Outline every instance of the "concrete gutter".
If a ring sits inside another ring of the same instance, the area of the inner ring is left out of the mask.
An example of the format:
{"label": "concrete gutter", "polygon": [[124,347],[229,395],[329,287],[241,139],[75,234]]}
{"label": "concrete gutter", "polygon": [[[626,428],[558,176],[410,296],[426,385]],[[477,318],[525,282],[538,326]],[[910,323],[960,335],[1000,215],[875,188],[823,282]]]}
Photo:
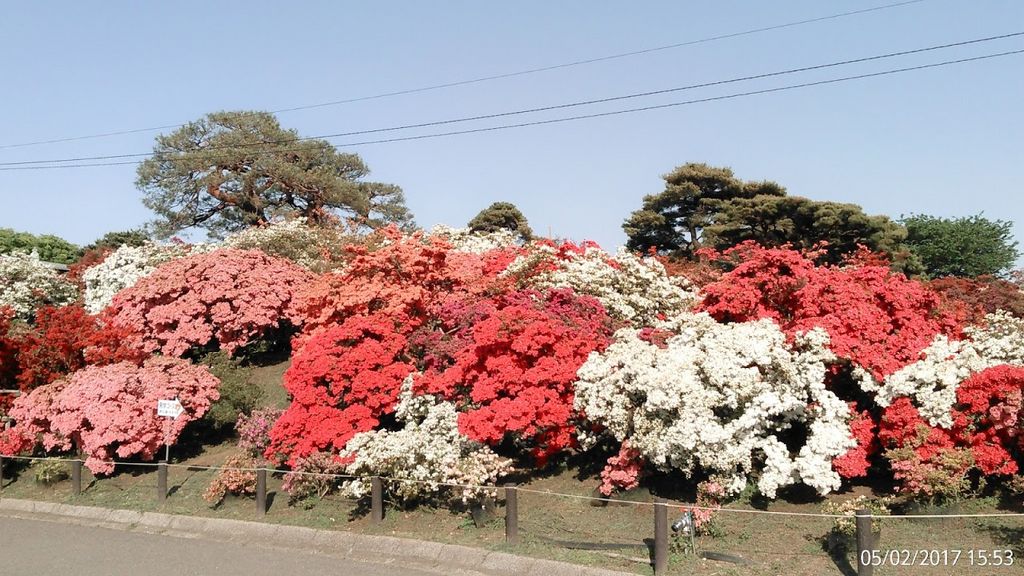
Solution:
{"label": "concrete gutter", "polygon": [[462,576],[518,576],[530,574],[577,576],[622,576],[626,573],[461,546],[401,538],[246,521],[80,506],[57,503],[5,498],[0,498],[0,516],[53,521],[134,532],[140,532],[182,538],[200,538],[217,541],[247,544],[258,542],[261,547],[266,546],[328,555],[358,561],[382,564],[395,564],[412,568]]}

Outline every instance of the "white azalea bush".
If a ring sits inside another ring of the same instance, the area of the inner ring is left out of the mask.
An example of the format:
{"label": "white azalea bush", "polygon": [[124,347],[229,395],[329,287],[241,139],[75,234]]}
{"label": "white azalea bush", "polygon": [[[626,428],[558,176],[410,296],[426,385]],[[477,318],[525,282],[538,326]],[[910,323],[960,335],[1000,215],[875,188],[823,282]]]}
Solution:
{"label": "white azalea bush", "polygon": [[156,270],[159,265],[174,259],[183,257],[206,249],[201,246],[192,246],[181,244],[159,244],[148,242],[138,247],[123,245],[106,257],[101,263],[87,269],[82,276],[85,285],[84,306],[89,313],[96,314],[108,306],[118,292],[133,285]]}
{"label": "white azalea bush", "polygon": [[14,311],[15,316],[23,320],[31,320],[36,310],[45,305],[60,306],[72,303],[77,299],[77,290],[74,284],[66,280],[54,269],[41,261],[37,252],[14,252],[0,255],[0,308],[7,307]]}
{"label": "white azalea bush", "polygon": [[[398,431],[381,430],[356,434],[346,445],[341,454],[343,460],[352,459],[345,469],[345,474],[362,477],[375,476],[404,479],[389,486],[391,495],[403,501],[430,498],[440,492],[465,503],[493,495],[494,491],[476,486],[494,486],[499,479],[513,470],[511,461],[496,454],[487,446],[474,442],[459,433],[455,405],[449,402],[438,401],[431,395],[413,396],[412,391],[412,375],[404,381],[395,414],[398,420],[404,423],[404,427]],[[343,483],[342,492],[357,499],[370,492],[369,480],[357,479]]]}
{"label": "white azalea bush", "polygon": [[343,249],[345,245],[351,243],[353,235],[338,227],[309,225],[305,218],[300,217],[270,224],[265,226],[251,227],[228,236],[223,243],[224,247],[260,250],[269,255],[285,258],[311,271],[322,272],[341,267],[344,263]]}
{"label": "white azalea bush", "polygon": [[[615,341],[602,353],[593,353],[579,370],[575,391],[575,408],[603,433],[628,444],[653,466],[663,471],[679,470],[689,477],[701,468],[733,495],[745,488],[749,476],[756,476],[758,491],[773,498],[779,488],[801,482],[825,494],[840,487],[840,478],[830,462],[856,444],[847,427],[851,416],[848,405],[825,387],[826,365],[835,358],[828,348],[828,335],[819,328],[799,335],[788,345],[785,334],[770,320],[722,325],[706,314],[682,313],[659,326],[674,333],[661,345],[647,341],[642,330],[622,329],[615,333]],[[782,440],[796,424],[807,430],[801,446],[789,447]],[[597,436],[581,433],[583,447],[595,444]]]}
{"label": "white azalea bush", "polygon": [[467,228],[455,228],[444,225],[436,225],[430,231],[430,235],[442,238],[450,244],[455,251],[482,254],[489,251],[518,245],[520,243],[518,235],[511,230],[503,229],[492,232],[475,232]]}
{"label": "white azalea bush", "polygon": [[595,245],[585,244],[578,250],[566,250],[556,245],[537,243],[532,246],[529,253],[520,257],[507,268],[506,274],[520,275],[532,267],[541,272],[527,275],[529,285],[539,288],[572,288],[576,293],[592,296],[599,300],[611,317],[637,327],[648,326],[660,318],[669,317],[691,310],[698,300],[697,292],[685,278],[669,276],[662,264],[653,258],[638,256],[622,247],[612,256]]}
{"label": "white azalea bush", "polygon": [[982,326],[966,328],[964,340],[955,341],[940,334],[921,354],[921,359],[895,372],[879,383],[863,370],[857,371],[862,388],[875,395],[876,402],[883,407],[889,406],[897,397],[908,397],[913,400],[921,415],[931,425],[949,429],[953,425],[951,409],[956,402],[956,392],[959,384],[975,373],[1004,364],[1024,366],[1024,319],[1017,318],[1005,312],[1000,311],[986,316],[986,323]]}

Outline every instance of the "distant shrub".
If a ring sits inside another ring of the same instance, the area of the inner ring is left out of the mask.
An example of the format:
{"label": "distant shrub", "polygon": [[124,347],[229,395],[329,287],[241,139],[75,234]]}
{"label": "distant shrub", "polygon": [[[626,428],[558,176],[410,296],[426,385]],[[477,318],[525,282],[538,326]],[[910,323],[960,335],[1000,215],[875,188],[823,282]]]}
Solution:
{"label": "distant shrub", "polygon": [[0,308],[6,307],[11,309],[17,318],[30,321],[34,318],[35,311],[44,306],[59,306],[71,303],[78,297],[75,285],[62,277],[52,268],[46,265],[36,253],[15,252],[8,254],[0,254]]}

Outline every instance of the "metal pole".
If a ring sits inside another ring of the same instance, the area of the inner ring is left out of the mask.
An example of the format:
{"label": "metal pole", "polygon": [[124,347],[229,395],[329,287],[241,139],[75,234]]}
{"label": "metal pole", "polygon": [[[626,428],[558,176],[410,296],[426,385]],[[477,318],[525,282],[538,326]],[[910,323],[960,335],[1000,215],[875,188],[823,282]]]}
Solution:
{"label": "metal pole", "polygon": [[873,572],[873,565],[871,561],[872,551],[874,545],[872,533],[872,518],[870,510],[861,508],[856,511],[856,534],[857,556],[857,572],[858,576],[872,576]]}
{"label": "metal pole", "polygon": [[82,461],[78,460],[72,460],[71,465],[72,495],[79,496],[82,491]]}
{"label": "metal pole", "polygon": [[656,498],[654,507],[655,515],[654,567],[654,572],[655,576],[661,576],[666,574],[668,565],[668,509],[666,500],[662,498]]}
{"label": "metal pole", "polygon": [[371,520],[376,523],[378,522],[382,522],[384,517],[383,496],[383,486],[380,477],[376,477],[371,478]]}
{"label": "metal pole", "polygon": [[506,510],[505,511],[505,529],[506,543],[513,545],[519,544],[518,529],[518,516],[517,489],[514,484],[506,484],[505,489]]}
{"label": "metal pole", "polygon": [[166,500],[168,491],[168,466],[166,461],[160,461],[158,465],[157,491],[158,501],[162,502]]}
{"label": "metal pole", "polygon": [[262,516],[266,514],[267,510],[267,470],[264,468],[259,468],[256,473],[256,501],[257,513]]}

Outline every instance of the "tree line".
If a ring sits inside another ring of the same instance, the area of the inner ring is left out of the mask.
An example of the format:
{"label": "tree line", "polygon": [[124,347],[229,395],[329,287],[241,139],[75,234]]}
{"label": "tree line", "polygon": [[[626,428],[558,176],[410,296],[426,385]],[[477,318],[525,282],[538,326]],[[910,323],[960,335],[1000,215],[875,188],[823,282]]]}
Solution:
{"label": "tree line", "polygon": [[[214,240],[232,232],[286,218],[302,217],[312,225],[346,224],[371,231],[392,224],[405,231],[416,229],[415,220],[398,185],[367,180],[371,170],[357,154],[340,152],[326,140],[300,137],[296,130],[283,128],[271,113],[242,111],[213,113],[156,139],[152,155],[138,167],[136,184],[155,217],[145,229],[109,233],[83,249],[54,235],[36,235],[0,228],[0,253],[35,250],[46,261],[72,265],[88,251],[144,242],[148,238],[168,238],[188,228],[201,229]],[[729,168],[687,162],[664,175],[664,190],[643,197],[640,207],[622,223],[630,250],[656,253],[679,261],[698,261],[704,248],[722,250],[745,241],[817,251],[821,263],[841,264],[863,248],[888,257],[894,268],[911,275],[968,277],[1008,275],[1019,255],[1009,221],[988,219],[980,214],[953,219],[917,214],[895,220],[883,215],[868,215],[857,204],[815,200],[789,194],[784,186],[774,181],[744,181]],[[534,235],[525,216],[513,203],[496,201],[469,221],[468,228],[476,231],[511,230],[526,242]]]}

